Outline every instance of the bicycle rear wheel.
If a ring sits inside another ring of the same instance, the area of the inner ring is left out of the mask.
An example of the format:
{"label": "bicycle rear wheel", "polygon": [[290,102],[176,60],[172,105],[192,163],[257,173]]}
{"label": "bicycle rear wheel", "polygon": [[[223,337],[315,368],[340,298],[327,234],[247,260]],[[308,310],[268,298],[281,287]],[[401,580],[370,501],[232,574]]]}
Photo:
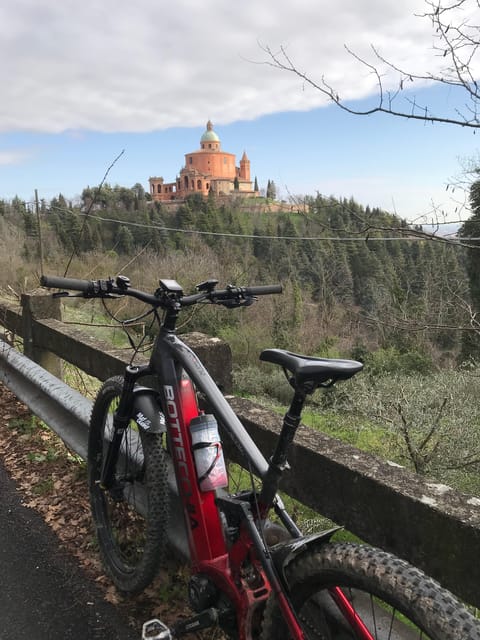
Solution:
{"label": "bicycle rear wheel", "polygon": [[119,456],[116,462],[113,486],[107,490],[100,486],[101,471],[108,444],[112,437],[113,429],[113,415],[117,407],[123,386],[123,378],[115,377],[106,381],[101,388],[95,401],[91,417],[88,452],[88,471],[91,508],[101,556],[105,570],[119,590],[126,593],[138,593],[152,581],[158,569],[166,542],[166,532],[168,521],[167,455],[162,443],[162,434],[147,433],[132,419],[124,433]]}
{"label": "bicycle rear wheel", "polygon": [[[311,640],[355,640],[369,638],[377,640],[480,640],[480,622],[467,612],[463,606],[437,583],[409,564],[382,551],[361,545],[338,543],[331,543],[317,550],[307,551],[291,562],[286,570],[289,587],[289,596],[307,638]],[[261,640],[283,640],[290,637],[275,598],[272,596],[265,607]],[[368,630],[363,635],[348,622],[335,603],[330,590],[338,586]]]}

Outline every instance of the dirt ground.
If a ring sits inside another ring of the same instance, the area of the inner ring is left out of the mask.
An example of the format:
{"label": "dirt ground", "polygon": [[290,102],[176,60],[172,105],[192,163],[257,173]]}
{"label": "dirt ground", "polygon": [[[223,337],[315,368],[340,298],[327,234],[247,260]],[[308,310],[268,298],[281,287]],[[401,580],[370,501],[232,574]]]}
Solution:
{"label": "dirt ground", "polygon": [[96,545],[91,525],[86,482],[86,465],[67,450],[62,441],[36,419],[22,403],[4,386],[0,384],[0,457],[8,474],[22,495],[21,506],[35,511],[43,518],[57,537],[59,553],[66,553],[74,557],[84,573],[100,589],[105,601],[115,606],[130,627],[140,633],[142,622],[153,617],[158,617],[170,625],[177,617],[189,615],[189,611],[185,604],[186,592],[186,569],[175,562],[161,570],[156,582],[142,594],[135,597],[121,597],[103,573],[101,564],[96,552]]}

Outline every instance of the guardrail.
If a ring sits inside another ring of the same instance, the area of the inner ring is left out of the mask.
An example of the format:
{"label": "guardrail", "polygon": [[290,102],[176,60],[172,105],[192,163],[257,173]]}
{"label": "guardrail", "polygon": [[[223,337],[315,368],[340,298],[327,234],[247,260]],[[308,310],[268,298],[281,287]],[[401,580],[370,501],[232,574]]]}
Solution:
{"label": "guardrail", "polygon": [[[301,426],[289,457],[293,472],[287,473],[282,487],[286,493],[346,528],[367,542],[391,551],[423,569],[467,602],[480,607],[480,562],[480,499],[461,494],[446,486],[427,480],[391,463],[379,459],[314,430]],[[122,372],[128,360],[123,353],[60,322],[59,302],[46,295],[23,295],[21,307],[0,303],[0,323],[8,330],[24,337],[24,353],[58,375],[61,371],[60,357],[101,380]],[[24,402],[48,424],[80,455],[84,455],[90,405],[85,398],[5,343],[0,343],[0,379]],[[266,456],[270,455],[279,430],[279,416],[245,399],[228,397],[232,407]],[[231,355],[228,345],[215,338],[192,334],[186,339],[226,391],[231,390]],[[172,539],[181,552],[186,552],[180,509],[172,513]],[[173,508],[178,507],[178,501],[172,500]],[[174,490],[173,476],[170,487]]]}

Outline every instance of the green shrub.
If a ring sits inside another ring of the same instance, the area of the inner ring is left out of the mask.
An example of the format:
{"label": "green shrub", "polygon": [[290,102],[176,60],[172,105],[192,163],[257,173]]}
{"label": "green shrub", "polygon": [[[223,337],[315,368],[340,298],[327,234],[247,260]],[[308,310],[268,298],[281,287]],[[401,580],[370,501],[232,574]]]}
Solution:
{"label": "green shrub", "polygon": [[370,375],[375,376],[388,373],[423,374],[431,373],[434,369],[434,365],[430,356],[415,350],[401,352],[394,347],[388,347],[367,354],[363,354],[363,361],[365,364],[365,371]]}
{"label": "green shrub", "polygon": [[233,372],[234,384],[235,393],[243,397],[257,397],[262,396],[267,397],[272,401],[277,401],[284,406],[290,403],[293,395],[293,391],[286,378],[282,370],[278,368],[248,366],[235,368]]}
{"label": "green shrub", "polygon": [[337,407],[357,412],[374,423],[381,425],[395,436],[399,461],[420,473],[433,476],[444,481],[456,475],[476,474],[480,473],[480,408],[478,402],[480,391],[480,377],[477,369],[446,370],[425,376],[401,373],[372,377],[359,375],[344,385]]}
{"label": "green shrub", "polygon": [[314,355],[318,357],[331,358],[338,358],[343,357],[337,345],[338,341],[338,338],[331,336],[327,336],[319,343],[315,350]]}

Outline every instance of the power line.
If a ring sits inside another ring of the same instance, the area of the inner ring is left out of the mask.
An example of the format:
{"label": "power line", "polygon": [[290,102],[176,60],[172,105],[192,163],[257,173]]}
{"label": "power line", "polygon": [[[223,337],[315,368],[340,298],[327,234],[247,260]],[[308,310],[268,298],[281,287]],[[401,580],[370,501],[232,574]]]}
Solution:
{"label": "power line", "polygon": [[[162,225],[150,224],[99,216],[92,214],[90,209],[86,212],[75,211],[61,207],[50,206],[50,210],[84,216],[86,224],[88,218],[125,225],[174,233],[193,234],[210,236],[245,239],[281,240],[290,241],[320,241],[343,242],[400,241],[412,241],[427,240],[440,242],[453,245],[478,249],[475,245],[468,245],[469,241],[480,241],[480,237],[469,237],[463,241],[449,234],[442,236],[416,229],[402,229],[401,233],[413,235],[389,236],[371,236],[369,232],[382,231],[373,227],[359,232],[357,236],[290,236],[246,234],[207,231],[169,227]],[[455,224],[466,222],[466,220],[456,220],[451,222],[426,223],[422,226],[436,226]],[[313,220],[311,216],[304,215],[308,219]]]}
{"label": "power line", "polygon": [[[425,234],[417,236],[413,235],[408,237],[402,236],[387,237],[383,236],[363,236],[346,237],[338,236],[291,236],[244,234],[225,232],[218,232],[176,228],[160,225],[135,222],[107,217],[97,216],[90,213],[87,217],[101,221],[116,223],[123,225],[160,230],[169,232],[224,237],[247,239],[283,240],[292,241],[341,241],[339,242],[354,241],[367,242],[374,241],[400,241],[433,240],[441,241],[451,244],[457,244],[461,246],[465,246],[461,241],[452,239],[445,237]],[[468,240],[480,240],[480,238],[468,238]],[[88,215],[81,212],[79,215]],[[412,229],[411,233],[416,233]]]}

